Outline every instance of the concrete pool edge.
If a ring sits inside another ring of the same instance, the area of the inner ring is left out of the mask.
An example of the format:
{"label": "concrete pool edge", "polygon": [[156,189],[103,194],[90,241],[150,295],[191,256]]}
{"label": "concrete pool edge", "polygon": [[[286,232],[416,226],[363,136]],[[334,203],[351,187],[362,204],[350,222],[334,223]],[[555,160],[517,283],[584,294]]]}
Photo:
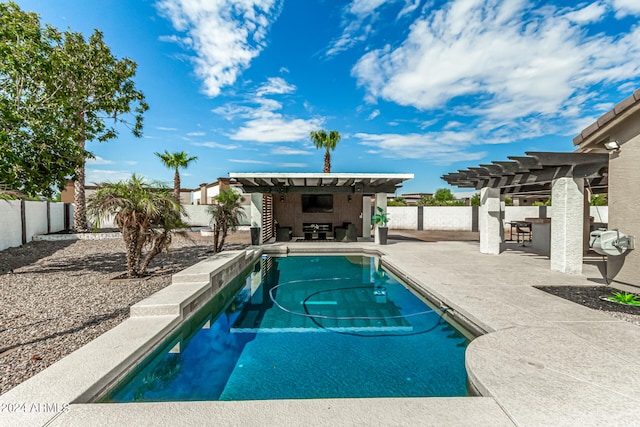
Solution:
{"label": "concrete pool edge", "polygon": [[0,420],[2,425],[43,425],[72,408],[78,403],[87,403],[95,399],[121,378],[204,303],[223,290],[225,285],[262,255],[261,247],[250,247],[244,250],[224,252],[194,265],[172,276],[171,284],[131,307],[130,317],[112,329],[0,396]]}
{"label": "concrete pool edge", "polygon": [[[278,412],[269,414],[269,419],[299,425],[349,425],[371,419],[378,424],[403,424],[395,417],[397,407],[439,420],[444,426],[447,414],[456,414],[460,425],[592,425],[606,422],[610,425],[623,425],[625,414],[632,414],[640,400],[638,379],[623,374],[635,371],[640,365],[637,347],[640,343],[640,331],[637,326],[544,293],[531,287],[540,284],[588,284],[590,278],[550,272],[546,261],[515,253],[490,256],[478,254],[477,245],[457,242],[428,245],[402,242],[387,246],[363,243],[312,244],[296,243],[292,253],[376,252],[411,278],[463,314],[476,317],[491,332],[474,340],[468,348],[466,361],[470,380],[483,392],[494,397],[399,399],[367,399],[280,401],[198,402],[144,404],[71,404],[70,411],[60,414],[19,414],[13,419],[6,411],[0,414],[0,425],[6,420],[8,425],[42,425],[56,418],[53,425],[101,425],[143,423],[146,416],[150,425],[172,425],[178,420],[206,423],[218,418],[222,423],[252,425],[243,414],[260,414],[267,409]],[[72,382],[81,367],[67,362],[36,381],[56,364],[0,397],[0,403],[62,402],[58,388],[76,389]],[[170,328],[176,316],[149,316],[129,319],[137,322],[145,334],[162,333],[162,328]],[[267,252],[288,254],[287,245],[269,245]],[[422,425],[439,425],[424,419]],[[405,419],[416,421],[409,412]],[[93,351],[92,357],[104,357]],[[490,422],[476,422],[479,418]]]}

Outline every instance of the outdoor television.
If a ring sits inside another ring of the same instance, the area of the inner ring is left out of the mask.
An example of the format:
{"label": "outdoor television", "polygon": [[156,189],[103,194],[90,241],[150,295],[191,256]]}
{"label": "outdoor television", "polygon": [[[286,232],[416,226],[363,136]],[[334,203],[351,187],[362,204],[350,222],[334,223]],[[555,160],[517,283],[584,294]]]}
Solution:
{"label": "outdoor television", "polygon": [[333,195],[329,194],[318,195],[304,194],[302,196],[302,212],[309,213],[333,213]]}

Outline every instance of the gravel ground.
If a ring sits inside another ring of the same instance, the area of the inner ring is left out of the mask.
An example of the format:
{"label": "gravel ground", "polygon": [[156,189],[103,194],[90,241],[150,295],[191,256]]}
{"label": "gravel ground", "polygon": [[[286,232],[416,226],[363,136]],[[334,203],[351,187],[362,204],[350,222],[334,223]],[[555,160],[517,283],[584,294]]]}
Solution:
{"label": "gravel ground", "polygon": [[[149,268],[150,276],[139,279],[111,280],[127,271],[123,239],[87,240],[49,242],[33,242],[18,248],[11,248],[0,252],[0,395],[117,325],[129,316],[129,307],[168,285],[173,274],[211,255],[211,237],[204,238],[198,233],[188,233],[187,237],[175,236],[169,254],[163,253],[155,257]],[[249,232],[238,232],[228,236],[226,249],[238,249],[246,246],[250,241]]]}
{"label": "gravel ground", "polygon": [[593,309],[603,311],[616,318],[630,322],[640,326],[640,307],[636,306],[626,305],[608,301],[604,301],[601,297],[610,297],[614,291],[618,292],[618,289],[608,286],[579,287],[571,286],[548,286],[546,287],[538,287],[538,289]]}

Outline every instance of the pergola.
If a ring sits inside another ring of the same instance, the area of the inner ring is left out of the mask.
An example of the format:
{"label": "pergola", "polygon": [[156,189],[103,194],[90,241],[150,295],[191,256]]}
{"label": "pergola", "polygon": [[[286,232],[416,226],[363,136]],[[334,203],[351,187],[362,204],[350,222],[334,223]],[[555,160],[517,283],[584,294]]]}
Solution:
{"label": "pergola", "polygon": [[481,190],[481,205],[479,214],[480,246],[481,253],[500,254],[503,230],[500,195],[552,195],[550,250],[551,269],[567,273],[580,274],[582,270],[582,258],[590,230],[589,211],[589,201],[585,194],[585,185],[593,193],[607,192],[609,153],[596,153],[526,152],[526,156],[510,156],[508,161],[494,161],[490,164],[482,164],[442,176],[450,185]]}
{"label": "pergola", "polygon": [[594,193],[606,192],[607,182],[608,161],[609,157],[607,153],[526,152],[526,156],[509,156],[510,161],[494,161],[490,164],[481,164],[477,167],[472,167],[442,176],[450,185],[479,190],[483,188],[498,188],[503,195],[545,194],[550,195],[553,181],[559,178],[567,177],[588,179],[589,186]]}
{"label": "pergola", "polygon": [[[273,204],[273,196],[278,196],[281,201],[288,199],[287,195],[314,194],[332,194],[339,195],[350,202],[359,199],[357,210],[361,219],[361,230],[369,232],[371,225],[371,216],[368,212],[371,208],[371,196],[375,194],[375,206],[381,208],[385,213],[387,208],[387,194],[395,192],[404,181],[414,178],[414,174],[356,173],[279,173],[230,173],[230,177],[240,184],[245,192],[251,194],[251,218],[252,226],[262,228],[260,242],[266,241],[274,235]],[[378,229],[375,227],[375,240],[379,241]]]}

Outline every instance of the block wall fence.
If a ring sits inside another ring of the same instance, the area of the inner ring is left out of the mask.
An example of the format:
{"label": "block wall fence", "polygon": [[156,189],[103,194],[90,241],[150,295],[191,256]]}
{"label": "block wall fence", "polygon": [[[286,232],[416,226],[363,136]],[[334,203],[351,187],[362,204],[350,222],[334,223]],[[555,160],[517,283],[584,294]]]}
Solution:
{"label": "block wall fence", "polygon": [[[32,241],[34,235],[53,233],[70,229],[73,224],[73,205],[69,203],[46,202],[11,200],[0,200],[0,250],[21,245]],[[390,229],[460,231],[478,231],[478,207],[461,206],[443,207],[419,207],[415,206],[399,207],[387,207]],[[504,223],[535,217],[550,217],[552,207],[529,207],[507,206],[504,210]],[[188,225],[201,227],[210,225],[210,216],[207,212],[208,205],[185,205],[186,216],[182,218]],[[590,214],[596,223],[608,223],[608,206],[590,206]],[[112,221],[103,221],[100,228],[114,228]],[[248,211],[242,224],[250,224],[250,217]]]}

